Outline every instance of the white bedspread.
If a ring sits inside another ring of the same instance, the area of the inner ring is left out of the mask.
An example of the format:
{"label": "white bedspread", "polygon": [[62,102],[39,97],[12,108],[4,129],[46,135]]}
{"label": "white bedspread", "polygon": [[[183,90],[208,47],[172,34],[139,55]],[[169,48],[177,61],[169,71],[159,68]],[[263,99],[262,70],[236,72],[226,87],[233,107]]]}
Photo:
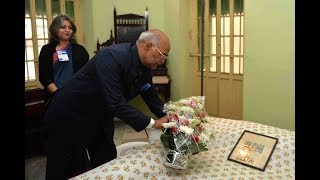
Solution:
{"label": "white bedspread", "polygon": [[[85,180],[92,179],[130,179],[134,180],[149,179],[157,179],[161,180],[178,179],[248,179],[252,180],[259,179],[295,179],[295,132],[261,124],[247,121],[216,118],[213,122],[215,126],[215,145],[212,150],[204,152],[189,157],[188,168],[185,170],[180,170],[169,168],[163,165],[167,154],[167,149],[165,149],[159,140],[147,145],[139,147],[132,151],[127,155],[113,160],[87,172],[73,178],[75,180],[81,179]],[[267,166],[264,172],[232,161],[226,160],[244,130],[247,130],[278,138],[278,142]]]}

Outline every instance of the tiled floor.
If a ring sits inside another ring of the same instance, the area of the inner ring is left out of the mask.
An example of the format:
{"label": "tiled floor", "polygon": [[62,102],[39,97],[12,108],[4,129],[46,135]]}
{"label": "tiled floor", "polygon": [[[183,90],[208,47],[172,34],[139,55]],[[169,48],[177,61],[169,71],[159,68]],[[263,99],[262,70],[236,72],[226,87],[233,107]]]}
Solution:
{"label": "tiled floor", "polygon": [[[130,127],[126,124],[119,120],[115,120],[115,135],[114,140],[116,145],[122,144],[127,142],[138,141],[148,141],[148,139],[145,131],[137,132]],[[25,160],[25,180],[43,180],[45,179],[45,175],[46,157],[44,156],[37,156]]]}

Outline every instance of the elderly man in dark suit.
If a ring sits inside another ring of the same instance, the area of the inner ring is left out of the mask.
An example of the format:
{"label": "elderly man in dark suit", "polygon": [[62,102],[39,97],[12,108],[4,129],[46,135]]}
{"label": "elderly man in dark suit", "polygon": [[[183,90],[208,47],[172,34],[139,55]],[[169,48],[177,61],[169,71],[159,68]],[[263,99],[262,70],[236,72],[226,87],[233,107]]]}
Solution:
{"label": "elderly man in dark suit", "polygon": [[[153,128],[162,129],[162,124],[168,121],[166,115],[163,111],[164,104],[158,96],[152,82],[152,74],[151,70],[162,64],[166,61],[170,48],[170,43],[168,38],[165,33],[157,29],[152,29],[142,33],[135,44],[130,43],[116,44],[100,51],[78,72],[74,75],[72,79],[66,83],[64,87],[55,92],[45,112],[45,121],[48,122],[48,150],[46,176],[47,179],[63,179],[70,178],[74,176],[96,167],[116,158],[116,148],[113,140],[114,134],[114,117],[117,117],[132,127],[135,131],[140,131],[146,128]],[[150,109],[159,119],[155,120],[149,117],[142,112],[128,104],[128,101],[140,94]],[[90,161],[87,159],[86,149],[88,150]]]}

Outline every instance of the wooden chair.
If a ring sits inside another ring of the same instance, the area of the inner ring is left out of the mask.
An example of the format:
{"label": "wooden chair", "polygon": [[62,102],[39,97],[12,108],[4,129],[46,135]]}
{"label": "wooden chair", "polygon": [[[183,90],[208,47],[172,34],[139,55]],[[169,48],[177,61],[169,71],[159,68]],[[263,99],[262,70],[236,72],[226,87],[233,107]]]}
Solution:
{"label": "wooden chair", "polygon": [[115,43],[135,43],[136,41],[139,37],[141,33],[147,30],[148,30],[148,11],[147,7],[144,15],[132,14],[133,13],[117,15],[116,8],[114,8],[114,21],[115,39]]}
{"label": "wooden chair", "polygon": [[95,53],[107,47],[108,46],[112,45],[113,43],[114,45],[115,39],[112,34],[112,30],[110,30],[110,38],[106,41],[100,44],[99,39],[97,39],[96,47],[96,51],[93,53]]}
{"label": "wooden chair", "polygon": [[102,43],[99,42],[99,38],[98,40],[97,38],[96,49],[95,53],[113,44],[122,43],[135,43],[136,41],[139,37],[141,33],[147,30],[148,30],[148,11],[146,8],[145,15],[131,14],[133,13],[117,15],[116,8],[114,8],[114,29],[115,33],[114,37],[111,29],[110,34],[110,38],[106,41]]}

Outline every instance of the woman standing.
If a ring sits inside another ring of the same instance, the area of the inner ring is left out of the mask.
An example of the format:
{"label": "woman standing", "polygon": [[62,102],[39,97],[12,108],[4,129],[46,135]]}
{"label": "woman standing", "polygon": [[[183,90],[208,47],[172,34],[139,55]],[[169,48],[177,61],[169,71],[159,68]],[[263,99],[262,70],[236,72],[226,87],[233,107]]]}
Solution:
{"label": "woman standing", "polygon": [[76,42],[75,36],[77,28],[73,22],[68,16],[64,15],[57,15],[53,20],[49,28],[49,43],[43,46],[40,52],[39,59],[39,79],[45,90],[45,95],[44,99],[45,103],[46,103],[54,92],[63,86],[65,82],[71,78],[73,74],[83,67],[87,63],[89,59],[89,55],[86,49],[81,45]]}
{"label": "woman standing", "polygon": [[[39,79],[45,90],[44,102],[47,106],[49,100],[56,91],[62,88],[67,81],[89,61],[89,55],[87,51],[82,45],[78,44],[75,38],[76,30],[77,30],[75,25],[69,17],[65,15],[57,15],[53,20],[49,28],[49,43],[43,46],[40,52],[39,59]],[[70,171],[71,172],[70,177],[77,175],[84,172],[78,170],[89,170],[89,162],[87,158],[82,158],[86,156],[86,150],[84,147],[81,149],[75,149],[73,153],[75,158],[64,157],[71,163],[75,165]],[[54,150],[55,147],[50,147],[50,142],[48,142],[48,151]],[[47,157],[47,163],[52,160]],[[50,179],[47,174],[45,179]]]}

